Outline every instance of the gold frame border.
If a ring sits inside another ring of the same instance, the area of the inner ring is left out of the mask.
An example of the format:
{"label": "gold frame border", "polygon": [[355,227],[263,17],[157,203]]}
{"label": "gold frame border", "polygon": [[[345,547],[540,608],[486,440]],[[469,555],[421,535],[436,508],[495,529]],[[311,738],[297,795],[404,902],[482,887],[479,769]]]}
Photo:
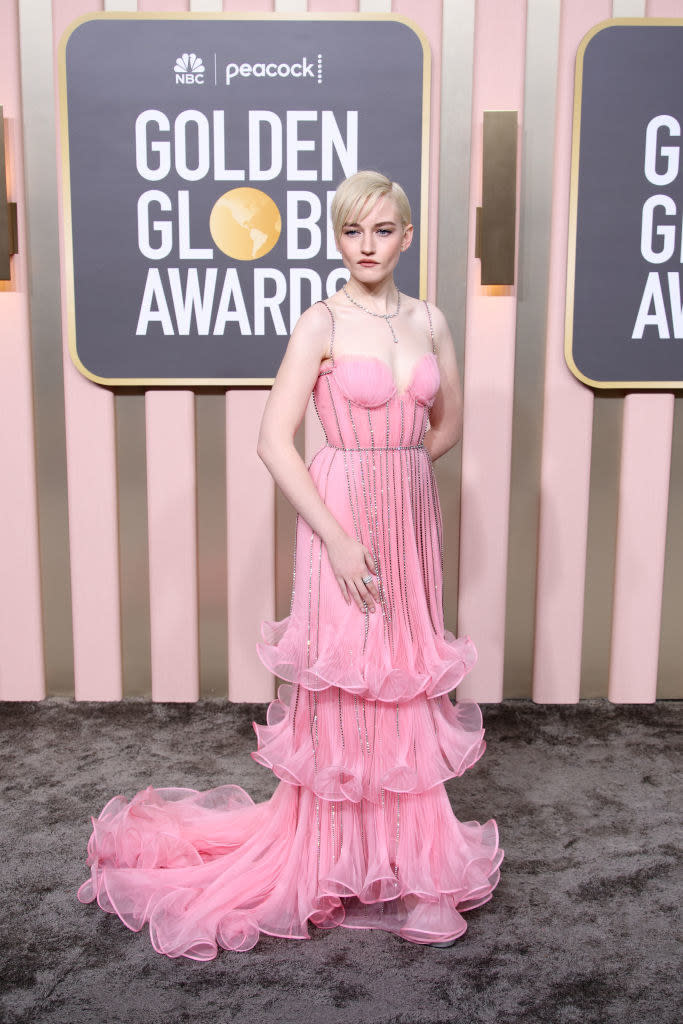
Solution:
{"label": "gold frame border", "polygon": [[78,355],[76,340],[70,165],[66,79],[66,46],[73,32],[83,23],[96,20],[182,20],[315,21],[391,21],[406,25],[417,37],[422,47],[423,65],[422,85],[423,89],[421,156],[420,232],[419,297],[425,299],[427,290],[428,208],[430,163],[431,97],[431,50],[426,34],[412,19],[394,13],[328,12],[121,12],[95,12],[79,16],[64,31],[59,41],[58,52],[59,107],[60,121],[58,133],[61,150],[62,185],[61,198],[63,234],[62,255],[65,260],[65,292],[68,346],[72,361],[81,374],[93,382],[110,387],[150,387],[187,386],[192,387],[255,386],[271,386],[276,378],[104,378],[89,371]]}
{"label": "gold frame border", "polygon": [[683,381],[598,381],[585,376],[575,363],[572,351],[576,250],[578,179],[580,140],[583,62],[585,51],[590,40],[599,32],[610,27],[625,25],[683,26],[683,18],[637,17],[605,19],[591,28],[583,37],[577,50],[575,76],[572,140],[566,281],[564,351],[565,360],[572,374],[583,383],[602,390],[617,389],[673,390],[683,388]]}

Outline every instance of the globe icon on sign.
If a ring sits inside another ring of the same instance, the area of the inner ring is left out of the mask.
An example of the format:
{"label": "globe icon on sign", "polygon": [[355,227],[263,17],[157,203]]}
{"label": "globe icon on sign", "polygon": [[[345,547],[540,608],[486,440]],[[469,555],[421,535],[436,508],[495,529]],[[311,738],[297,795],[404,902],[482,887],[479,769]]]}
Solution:
{"label": "globe icon on sign", "polygon": [[210,215],[210,232],[217,247],[231,258],[239,260],[255,260],[268,253],[276,243],[281,233],[282,224],[280,212],[274,201],[262,191],[249,187],[237,187],[225,193],[215,202]]}

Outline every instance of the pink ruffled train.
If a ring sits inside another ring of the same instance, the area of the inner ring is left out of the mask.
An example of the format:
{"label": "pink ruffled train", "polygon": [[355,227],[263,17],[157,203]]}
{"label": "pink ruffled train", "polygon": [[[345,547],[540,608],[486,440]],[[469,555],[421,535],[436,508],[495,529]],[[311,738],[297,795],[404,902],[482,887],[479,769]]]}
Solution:
{"label": "pink ruffled train", "polygon": [[443,781],[461,775],[481,757],[485,748],[480,707],[473,701],[452,702],[448,696],[477,660],[470,637],[458,639],[442,625],[442,517],[431,461],[423,443],[430,408],[439,386],[438,363],[432,351],[417,362],[407,389],[398,391],[388,365],[378,358],[341,356],[319,374],[313,396],[327,440],[308,467],[321,496],[347,531],[373,551],[381,599],[374,615],[345,603],[321,541],[302,518],[297,518],[291,614],[279,622],[263,621],[258,656],[283,682],[268,708],[266,725],[254,724],[258,746],[251,756],[280,779],[271,800],[256,804],[238,784],[205,791],[149,787],[129,800],[115,796],[95,819],[88,847],[89,878],[77,892],[82,903],[94,901],[136,932],[148,922],[151,942],[159,953],[202,960],[214,959],[219,947],[240,952],[253,948],[261,933],[288,938],[308,939],[308,920],[319,927],[379,928],[420,944],[458,938],[468,927],[461,914],[490,900],[503,858],[495,820],[459,822],[452,811]]}

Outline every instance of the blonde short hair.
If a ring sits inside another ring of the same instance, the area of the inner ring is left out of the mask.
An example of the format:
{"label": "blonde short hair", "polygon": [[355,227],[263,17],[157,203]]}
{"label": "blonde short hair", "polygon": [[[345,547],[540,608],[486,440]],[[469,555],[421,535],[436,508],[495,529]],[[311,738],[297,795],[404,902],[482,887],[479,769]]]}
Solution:
{"label": "blonde short hair", "polygon": [[331,217],[335,239],[338,243],[345,223],[353,222],[366,209],[371,210],[377,202],[386,197],[390,197],[394,201],[403,229],[411,222],[411,208],[406,194],[400,185],[381,173],[373,170],[362,170],[348,177],[338,187],[331,203]]}

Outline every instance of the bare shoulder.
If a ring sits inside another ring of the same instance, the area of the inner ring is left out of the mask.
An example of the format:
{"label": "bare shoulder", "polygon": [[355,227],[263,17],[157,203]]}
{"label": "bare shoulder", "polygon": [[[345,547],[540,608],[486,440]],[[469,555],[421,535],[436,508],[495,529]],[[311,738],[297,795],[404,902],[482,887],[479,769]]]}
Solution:
{"label": "bare shoulder", "polygon": [[427,305],[434,329],[436,334],[443,334],[449,331],[448,323],[444,313],[437,305],[430,301],[428,301]]}
{"label": "bare shoulder", "polygon": [[316,302],[304,311],[300,316],[295,326],[290,339],[289,347],[305,351],[311,358],[316,359],[318,363],[324,359],[329,350],[329,342],[331,331],[331,319],[329,311],[322,302]]}
{"label": "bare shoulder", "polygon": [[416,324],[429,326],[430,322],[435,336],[436,350],[442,350],[452,343],[450,331],[447,320],[442,310],[430,300],[419,299],[409,296],[402,296],[402,301],[406,310],[415,320]]}
{"label": "bare shoulder", "polygon": [[325,306],[324,302],[320,301],[314,303],[301,313],[295,326],[295,330],[303,330],[307,332],[316,332],[326,328],[329,329],[331,321],[330,312]]}

